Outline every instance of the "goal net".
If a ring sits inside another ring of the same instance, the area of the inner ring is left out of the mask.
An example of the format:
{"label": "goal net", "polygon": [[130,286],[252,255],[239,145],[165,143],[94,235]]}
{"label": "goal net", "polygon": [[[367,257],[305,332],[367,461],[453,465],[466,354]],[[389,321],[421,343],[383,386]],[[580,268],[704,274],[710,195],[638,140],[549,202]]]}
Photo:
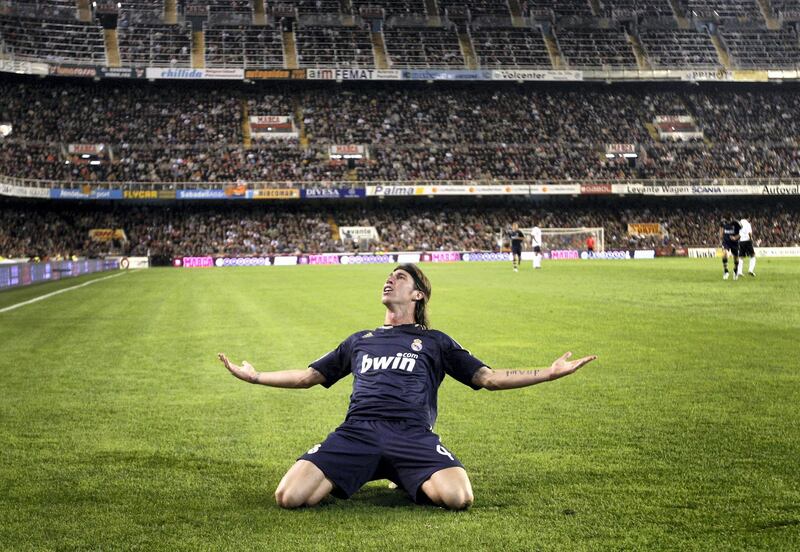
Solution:
{"label": "goal net", "polygon": [[[542,243],[541,247],[543,252],[547,252],[557,250],[564,250],[585,251],[587,248],[587,241],[590,236],[594,238],[594,252],[600,252],[604,251],[604,229],[601,227],[583,227],[579,228],[541,228],[542,239]],[[530,243],[531,232],[532,228],[522,228],[521,230]]]}

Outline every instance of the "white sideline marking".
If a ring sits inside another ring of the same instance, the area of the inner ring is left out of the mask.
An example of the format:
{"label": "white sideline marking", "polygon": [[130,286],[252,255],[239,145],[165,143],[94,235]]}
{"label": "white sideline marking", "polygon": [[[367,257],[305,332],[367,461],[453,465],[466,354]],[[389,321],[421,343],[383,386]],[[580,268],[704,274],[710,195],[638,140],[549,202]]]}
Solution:
{"label": "white sideline marking", "polygon": [[16,309],[23,306],[37,302],[62,293],[90,285],[94,283],[124,275],[125,271],[120,273],[96,279],[74,286],[66,288],[37,297],[33,299],[16,304],[0,309],[0,313],[2,313]]}

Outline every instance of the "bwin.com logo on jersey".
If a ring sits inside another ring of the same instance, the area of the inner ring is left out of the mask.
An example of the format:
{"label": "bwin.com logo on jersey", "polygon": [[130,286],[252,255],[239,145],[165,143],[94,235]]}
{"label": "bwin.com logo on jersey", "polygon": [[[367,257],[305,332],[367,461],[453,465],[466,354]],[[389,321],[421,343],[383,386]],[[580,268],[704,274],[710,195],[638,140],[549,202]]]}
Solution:
{"label": "bwin.com logo on jersey", "polygon": [[367,353],[362,357],[360,373],[364,373],[371,369],[374,370],[384,370],[388,369],[412,372],[415,366],[418,355],[411,353],[397,353],[396,356],[392,356],[370,357]]}
{"label": "bwin.com logo on jersey", "polygon": [[416,351],[418,352],[422,350],[422,340],[420,339],[416,339],[412,342],[411,346],[412,350]]}

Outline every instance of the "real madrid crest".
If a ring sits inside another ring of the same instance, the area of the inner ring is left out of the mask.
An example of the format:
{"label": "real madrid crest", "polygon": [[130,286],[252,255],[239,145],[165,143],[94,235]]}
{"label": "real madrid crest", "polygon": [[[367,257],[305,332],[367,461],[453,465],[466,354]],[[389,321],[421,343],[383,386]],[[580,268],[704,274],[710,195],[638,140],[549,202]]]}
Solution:
{"label": "real madrid crest", "polygon": [[420,339],[414,339],[411,345],[412,350],[419,352],[422,348],[422,340]]}

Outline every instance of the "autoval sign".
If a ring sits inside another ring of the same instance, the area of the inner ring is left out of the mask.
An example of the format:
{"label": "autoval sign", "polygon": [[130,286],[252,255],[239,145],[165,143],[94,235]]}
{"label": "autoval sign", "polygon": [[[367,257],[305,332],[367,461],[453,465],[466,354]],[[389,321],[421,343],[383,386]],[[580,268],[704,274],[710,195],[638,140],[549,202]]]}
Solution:
{"label": "autoval sign", "polygon": [[800,184],[795,184],[793,185],[769,185],[763,186],[762,195],[800,195]]}

